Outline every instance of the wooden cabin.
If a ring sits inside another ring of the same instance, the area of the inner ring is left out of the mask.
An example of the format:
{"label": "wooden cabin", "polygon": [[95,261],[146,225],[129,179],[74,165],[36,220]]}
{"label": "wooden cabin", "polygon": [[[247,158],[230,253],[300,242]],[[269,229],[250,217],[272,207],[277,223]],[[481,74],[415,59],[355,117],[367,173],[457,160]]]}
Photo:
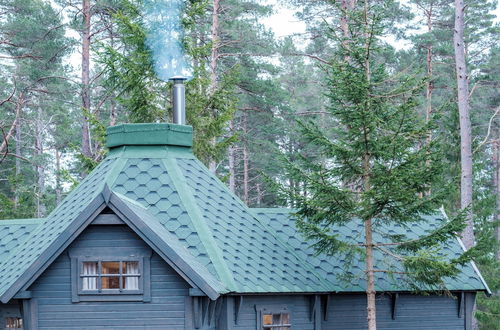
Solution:
{"label": "wooden cabin", "polygon": [[[65,199],[46,219],[0,221],[0,327],[7,329],[229,329],[260,330],[264,329],[297,330],[366,329],[366,303],[362,261],[347,262],[342,256],[317,255],[297,231],[289,209],[249,209],[192,154],[192,128],[186,125],[166,124],[126,124],[108,128],[107,134],[108,156]],[[407,284],[401,279],[377,273],[377,323],[379,329],[469,329],[476,292],[489,290],[476,267],[471,262],[457,278],[446,279],[446,287],[453,295],[440,295],[433,291],[423,295],[412,294]],[[444,216],[434,216],[425,224],[391,228],[396,232],[419,236],[443,221]],[[337,230],[341,236],[357,238],[364,232],[361,226],[353,222]],[[444,247],[446,255],[452,256],[463,251],[458,239]]]}

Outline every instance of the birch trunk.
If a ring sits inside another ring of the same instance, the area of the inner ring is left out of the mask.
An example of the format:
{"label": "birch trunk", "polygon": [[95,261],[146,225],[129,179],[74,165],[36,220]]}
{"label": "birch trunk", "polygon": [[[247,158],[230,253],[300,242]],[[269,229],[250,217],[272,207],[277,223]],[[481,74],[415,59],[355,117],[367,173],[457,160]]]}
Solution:
{"label": "birch trunk", "polygon": [[474,244],[473,218],[472,207],[472,196],[473,192],[472,187],[472,146],[470,113],[469,108],[469,99],[468,78],[466,66],[464,38],[464,11],[465,9],[464,0],[455,0],[455,16],[454,45],[457,83],[457,93],[460,127],[461,149],[461,209],[468,208],[466,220],[467,225],[461,235],[464,244],[469,250]]}
{"label": "birch trunk", "polygon": [[82,130],[81,151],[84,156],[91,158],[92,154],[90,136],[90,128],[89,119],[87,114],[90,113],[90,39],[90,19],[91,15],[90,6],[90,0],[82,0],[82,7],[83,22],[82,41],[82,88],[81,92],[83,116]]}

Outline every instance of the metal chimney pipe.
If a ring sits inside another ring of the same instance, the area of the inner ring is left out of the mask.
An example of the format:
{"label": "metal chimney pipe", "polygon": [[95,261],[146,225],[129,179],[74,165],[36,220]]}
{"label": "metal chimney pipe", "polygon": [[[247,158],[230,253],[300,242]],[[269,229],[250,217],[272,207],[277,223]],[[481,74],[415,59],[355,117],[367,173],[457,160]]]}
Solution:
{"label": "metal chimney pipe", "polygon": [[173,120],[173,124],[186,125],[185,102],[185,87],[184,82],[187,78],[180,76],[176,76],[169,79],[173,81],[172,96]]}

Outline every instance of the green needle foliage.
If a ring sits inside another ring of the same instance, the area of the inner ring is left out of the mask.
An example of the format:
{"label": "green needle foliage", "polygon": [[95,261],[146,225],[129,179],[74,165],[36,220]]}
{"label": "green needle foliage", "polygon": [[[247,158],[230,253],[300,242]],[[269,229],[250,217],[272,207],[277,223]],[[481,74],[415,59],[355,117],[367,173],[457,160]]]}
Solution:
{"label": "green needle foliage", "polygon": [[[300,121],[299,125],[302,135],[316,153],[315,157],[298,155],[295,161],[288,161],[289,177],[302,182],[300,190],[283,185],[279,187],[282,197],[297,208],[297,226],[317,249],[319,253],[361,253],[367,261],[370,255],[375,255],[373,268],[367,267],[364,275],[368,282],[375,272],[385,272],[405,280],[412,289],[445,289],[442,278],[457,275],[460,266],[470,259],[470,255],[450,260],[441,256],[439,245],[450,241],[463,227],[462,216],[458,216],[429,231],[423,237],[409,237],[405,235],[391,235],[389,229],[399,226],[403,227],[424,222],[428,215],[436,215],[450,190],[443,180],[445,169],[443,145],[434,135],[431,141],[426,140],[435,127],[435,118],[427,124],[417,110],[419,96],[426,81],[425,77],[393,71],[386,63],[385,55],[390,47],[381,41],[386,25],[384,19],[394,4],[390,1],[370,5],[360,1],[355,9],[348,13],[350,39],[336,39],[339,47],[330,62],[328,73],[329,116],[334,124],[325,128],[311,121]],[[355,219],[365,225],[365,242],[341,239],[333,230]],[[387,258],[394,259],[394,270],[376,261]]]}

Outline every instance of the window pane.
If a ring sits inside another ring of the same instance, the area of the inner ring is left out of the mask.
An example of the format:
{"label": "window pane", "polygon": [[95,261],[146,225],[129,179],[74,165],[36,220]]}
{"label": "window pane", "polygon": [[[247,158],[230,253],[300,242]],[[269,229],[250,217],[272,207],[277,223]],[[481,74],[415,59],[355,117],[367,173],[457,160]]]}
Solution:
{"label": "window pane", "polygon": [[5,320],[5,328],[10,329],[21,329],[23,326],[22,318],[14,317],[7,317]]}
{"label": "window pane", "polygon": [[[82,269],[82,275],[93,275],[97,276],[98,264],[97,262],[83,262]],[[82,280],[82,289],[85,290],[97,290],[97,277],[83,277]]]}
{"label": "window pane", "polygon": [[101,280],[102,285],[102,289],[120,289],[120,280],[119,282],[120,277],[102,277]]}
{"label": "window pane", "polygon": [[82,273],[82,275],[97,275],[98,263],[96,262],[83,262]]}
{"label": "window pane", "polygon": [[129,261],[125,262],[125,265],[123,273],[126,274],[133,274],[138,275],[139,273],[139,262],[135,261]]}
{"label": "window pane", "polygon": [[281,320],[282,323],[280,324],[289,324],[289,314],[285,313],[281,314],[282,317]]}
{"label": "window pane", "polygon": [[97,290],[97,277],[83,277],[82,280],[82,289],[85,290]]}
{"label": "window pane", "polygon": [[264,314],[263,317],[263,325],[272,325],[273,323],[273,315],[271,314]]}
{"label": "window pane", "polygon": [[107,262],[102,262],[102,274],[119,274],[120,272],[120,262],[118,261],[105,261]]}
{"label": "window pane", "polygon": [[124,277],[124,290],[139,290],[139,277],[134,276],[132,277]]}

